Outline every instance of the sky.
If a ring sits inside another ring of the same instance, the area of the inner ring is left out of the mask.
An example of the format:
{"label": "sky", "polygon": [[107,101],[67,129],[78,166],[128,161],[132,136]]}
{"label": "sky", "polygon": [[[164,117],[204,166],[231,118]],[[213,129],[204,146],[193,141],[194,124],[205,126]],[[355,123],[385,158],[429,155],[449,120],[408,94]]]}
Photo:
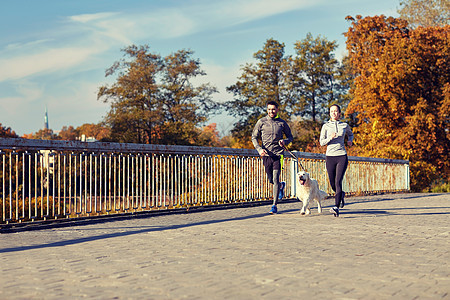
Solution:
{"label": "sky", "polygon": [[[56,132],[64,126],[77,127],[86,123],[99,123],[109,110],[109,104],[96,99],[99,86],[115,83],[116,76],[105,77],[105,71],[123,57],[122,49],[131,45],[148,45],[151,52],[165,56],[182,49],[194,50],[193,57],[200,60],[202,69],[208,74],[197,80],[210,83],[218,88],[219,93],[213,99],[220,102],[232,99],[232,95],[226,92],[226,87],[236,83],[244,65],[253,62],[253,54],[262,49],[266,40],[272,38],[285,44],[285,54],[294,54],[294,43],[304,39],[309,32],[315,37],[320,36],[339,45],[335,53],[337,59],[346,54],[344,34],[351,24],[344,19],[349,15],[373,16],[377,15],[398,16],[399,0],[175,0],[17,0],[11,1],[1,0],[0,19],[0,123],[5,127],[9,127],[20,136],[36,132],[44,127],[44,114],[48,112],[49,127]],[[217,123],[217,128],[223,137],[233,126],[234,119],[226,113],[212,117],[207,123]]]}

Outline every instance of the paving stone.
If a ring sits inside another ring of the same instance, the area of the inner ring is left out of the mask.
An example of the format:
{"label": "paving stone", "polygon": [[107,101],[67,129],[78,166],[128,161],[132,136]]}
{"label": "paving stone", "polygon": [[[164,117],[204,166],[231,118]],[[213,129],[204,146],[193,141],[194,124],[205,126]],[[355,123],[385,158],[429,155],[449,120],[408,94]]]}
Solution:
{"label": "paving stone", "polygon": [[0,235],[0,299],[58,299],[65,298],[116,299],[368,299],[450,299],[450,222],[450,194],[418,194],[408,193],[376,195],[348,198],[339,218],[335,218],[328,211],[333,199],[325,200],[324,213],[319,215],[314,208],[311,216],[301,216],[299,202],[279,203],[279,214],[268,215],[269,206],[261,206],[159,216],[60,228],[20,232]]}

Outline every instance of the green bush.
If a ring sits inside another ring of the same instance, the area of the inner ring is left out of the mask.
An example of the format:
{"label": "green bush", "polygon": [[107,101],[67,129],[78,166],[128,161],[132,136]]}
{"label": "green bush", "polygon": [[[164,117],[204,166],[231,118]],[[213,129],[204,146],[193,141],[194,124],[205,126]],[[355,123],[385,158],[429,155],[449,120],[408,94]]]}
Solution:
{"label": "green bush", "polygon": [[450,183],[443,183],[441,184],[436,184],[431,187],[431,192],[436,193],[450,193]]}

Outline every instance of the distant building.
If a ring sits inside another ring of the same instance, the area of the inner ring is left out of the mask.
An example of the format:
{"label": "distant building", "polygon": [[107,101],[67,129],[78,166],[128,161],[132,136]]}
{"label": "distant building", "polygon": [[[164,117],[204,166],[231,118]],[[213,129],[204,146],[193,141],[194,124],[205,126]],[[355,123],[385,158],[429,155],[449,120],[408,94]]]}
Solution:
{"label": "distant building", "polygon": [[45,110],[44,121],[44,129],[48,130],[49,128],[48,117],[47,106]]}
{"label": "distant building", "polygon": [[43,168],[46,169],[48,168],[50,174],[53,174],[54,169],[55,155],[56,151],[52,150],[39,150],[40,154],[41,152],[40,159],[40,163]]}
{"label": "distant building", "polygon": [[[39,152],[41,153],[40,160],[41,166],[49,171],[50,174],[53,174],[54,168],[54,154],[52,154],[56,151],[50,150],[40,150]],[[49,130],[48,116],[47,107],[45,108],[44,123],[44,128],[45,130]],[[47,180],[45,184],[47,187]]]}
{"label": "distant building", "polygon": [[80,141],[85,142],[95,142],[98,141],[94,138],[96,137],[86,137],[85,133],[84,135],[83,133],[80,138]]}

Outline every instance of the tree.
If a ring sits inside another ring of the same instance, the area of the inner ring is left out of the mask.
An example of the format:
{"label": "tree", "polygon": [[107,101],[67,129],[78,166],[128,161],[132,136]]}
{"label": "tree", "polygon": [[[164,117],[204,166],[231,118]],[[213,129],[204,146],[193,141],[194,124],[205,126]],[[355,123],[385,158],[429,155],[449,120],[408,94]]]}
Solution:
{"label": "tree", "polygon": [[94,124],[86,123],[76,128],[76,131],[78,135],[78,137],[82,136],[83,134],[87,137],[92,137],[99,141],[109,141],[110,131],[108,127],[103,124],[99,123],[100,124]]}
{"label": "tree", "polygon": [[441,26],[450,25],[450,2],[447,0],[407,0],[405,1],[400,1],[400,7],[398,10],[400,17],[408,22],[410,26],[414,28],[420,26],[428,27],[433,26]]}
{"label": "tree", "polygon": [[[332,53],[337,46],[335,42],[330,42],[320,37],[313,39],[312,35],[308,34],[305,40],[295,43],[296,57],[284,56],[284,44],[272,39],[267,40],[262,49],[254,54],[257,63],[251,64],[246,64],[243,68],[237,83],[227,88],[227,91],[233,93],[234,99],[226,103],[229,112],[239,120],[231,131],[234,139],[242,148],[253,148],[250,140],[251,132],[258,119],[266,114],[266,101],[275,99],[280,105],[281,117],[289,121],[292,117],[301,116],[312,119],[314,125],[308,123],[308,119],[300,119],[299,123],[305,121],[311,132],[317,132],[318,122],[327,115],[327,107],[332,103],[342,103],[346,101],[345,95],[348,90],[348,84],[341,80],[345,76],[341,74],[344,70],[339,64]],[[300,137],[301,141],[297,141],[295,136],[293,145],[310,149],[305,139],[309,139],[313,145],[318,137],[311,138],[308,132],[308,136]]]}
{"label": "tree", "polygon": [[242,74],[239,78],[237,83],[231,86],[227,87],[227,91],[234,95],[234,99],[225,104],[230,114],[238,119],[234,127],[231,131],[233,137],[242,148],[252,148],[253,146],[250,140],[252,130],[258,119],[266,113],[266,103],[270,100],[276,100],[280,105],[281,111],[285,113],[285,109],[287,106],[287,96],[288,92],[283,85],[283,70],[286,64],[284,56],[284,45],[273,39],[268,39],[264,45],[263,49],[257,52],[253,55],[256,60],[255,64],[246,64],[242,69]]}
{"label": "tree", "polygon": [[302,116],[294,121],[291,126],[295,138],[291,146],[292,147],[301,151],[316,152],[324,152],[324,148],[319,145],[319,139],[322,122],[328,118],[328,109],[331,104],[339,104],[344,110],[349,101],[348,92],[351,80],[345,64],[340,64],[338,60],[334,58],[334,52],[337,47],[336,41],[329,42],[326,38],[318,37],[314,38],[309,32],[304,40],[295,42],[296,55],[291,58],[291,68],[289,74],[289,79],[290,87],[294,92],[296,101],[293,102],[293,110],[296,115]]}
{"label": "tree", "polygon": [[219,136],[219,133],[217,129],[217,125],[216,123],[212,123],[208,125],[203,127],[199,135],[199,141],[198,145],[200,146],[217,147],[223,147],[224,145],[221,140]]}
{"label": "tree", "polygon": [[159,55],[149,52],[149,47],[145,45],[140,47],[133,45],[124,49],[125,54],[130,60],[121,59],[105,72],[107,77],[117,73],[118,77],[116,82],[111,87],[107,86],[100,87],[97,98],[111,103],[111,108],[104,121],[111,129],[111,139],[120,142],[152,143],[159,144],[196,144],[199,132],[196,127],[207,119],[208,114],[213,112],[219,107],[210,97],[217,90],[208,84],[194,86],[190,80],[206,74],[200,68],[200,62],[192,58],[193,52],[189,50],[180,50],[164,58]]}
{"label": "tree", "polygon": [[59,139],[57,135],[51,129],[47,129],[43,128],[45,129],[41,129],[33,134],[24,135],[24,138],[32,139],[51,140],[57,140]]}
{"label": "tree", "polygon": [[59,139],[63,140],[67,140],[72,141],[76,140],[79,136],[76,130],[75,130],[73,126],[63,126],[61,130],[58,134]]}
{"label": "tree", "polygon": [[293,136],[295,137],[290,147],[299,151],[305,152],[324,153],[325,148],[320,146],[319,141],[320,132],[322,124],[316,121],[309,120],[298,117],[293,119],[289,123]]}
{"label": "tree", "polygon": [[295,42],[296,56],[292,58],[292,70],[290,80],[294,89],[298,100],[294,105],[293,111],[303,117],[307,117],[311,118],[313,122],[326,119],[328,115],[328,107],[333,103],[337,103],[342,102],[341,97],[346,91],[339,87],[340,83],[337,80],[339,68],[339,63],[335,58],[333,52],[338,47],[335,41],[331,42],[324,38],[318,37],[314,39],[312,35],[308,33],[305,39]]}
{"label": "tree", "polygon": [[449,177],[450,162],[449,115],[448,111],[449,105],[450,59],[450,26],[438,27],[419,27],[411,31],[405,20],[385,16],[365,17],[357,16],[356,20],[350,17],[352,25],[346,34],[349,57],[355,77],[354,86],[352,92],[354,96],[348,107],[347,114],[355,114],[358,127],[354,129],[356,136],[356,143],[359,155],[410,160],[411,180],[411,189],[416,190],[422,189],[438,177]]}
{"label": "tree", "polygon": [[16,138],[18,137],[16,133],[9,127],[4,127],[0,122],[0,138]]}

